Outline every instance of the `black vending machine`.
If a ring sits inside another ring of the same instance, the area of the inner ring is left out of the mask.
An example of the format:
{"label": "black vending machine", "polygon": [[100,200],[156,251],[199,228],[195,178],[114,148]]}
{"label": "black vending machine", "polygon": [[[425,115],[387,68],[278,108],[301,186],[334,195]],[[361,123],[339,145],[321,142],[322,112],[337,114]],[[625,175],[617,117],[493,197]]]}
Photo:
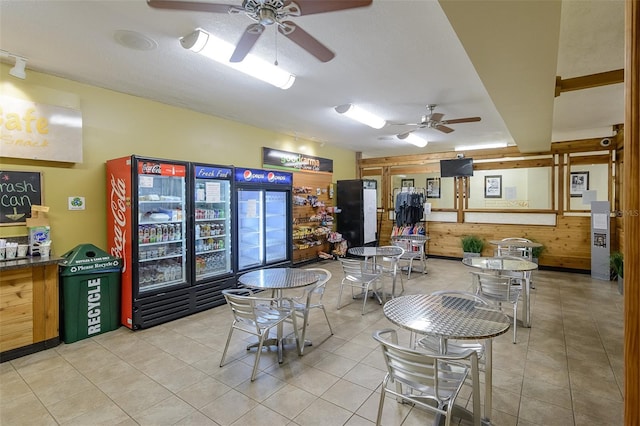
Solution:
{"label": "black vending machine", "polygon": [[377,201],[376,184],[376,180],[356,179],[354,180],[339,180],[337,183],[337,205],[341,211],[337,216],[337,225],[338,231],[348,243],[348,247],[367,246],[374,246],[377,242]]}

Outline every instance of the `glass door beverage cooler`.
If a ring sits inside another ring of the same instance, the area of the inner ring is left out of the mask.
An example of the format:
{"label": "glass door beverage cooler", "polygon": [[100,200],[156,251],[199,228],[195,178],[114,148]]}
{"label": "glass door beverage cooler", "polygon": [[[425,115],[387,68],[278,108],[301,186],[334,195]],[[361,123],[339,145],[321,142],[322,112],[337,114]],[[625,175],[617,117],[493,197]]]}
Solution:
{"label": "glass door beverage cooler", "polygon": [[121,323],[132,329],[143,328],[183,316],[190,312],[190,252],[188,248],[187,174],[188,163],[130,156],[107,161],[107,233],[109,250],[112,255],[122,258],[124,262],[121,281]]}
{"label": "glass door beverage cooler", "polygon": [[236,224],[237,272],[241,273],[254,269],[273,266],[290,266],[292,257],[292,208],[291,203],[292,173],[276,171],[236,168],[235,173],[236,207]]}
{"label": "glass door beverage cooler", "polygon": [[203,164],[192,164],[193,188],[193,242],[191,246],[194,251],[193,281],[195,285],[194,290],[194,310],[197,311],[226,303],[221,291],[226,288],[235,286],[232,239],[232,205],[233,168],[229,166],[219,166]]}

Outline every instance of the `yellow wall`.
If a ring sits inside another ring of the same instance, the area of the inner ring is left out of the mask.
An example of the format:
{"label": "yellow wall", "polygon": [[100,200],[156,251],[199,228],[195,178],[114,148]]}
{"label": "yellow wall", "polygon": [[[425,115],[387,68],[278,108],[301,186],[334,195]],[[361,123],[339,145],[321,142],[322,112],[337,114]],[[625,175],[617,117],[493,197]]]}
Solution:
{"label": "yellow wall", "polygon": [[[355,178],[355,152],[300,139],[176,107],[28,70],[26,81],[9,76],[9,66],[0,64],[0,94],[15,96],[19,94],[27,100],[53,105],[72,106],[81,110],[83,121],[83,163],[71,164],[0,157],[0,169],[9,170],[42,171],[44,204],[50,206],[51,237],[54,253],[60,255],[82,243],[91,243],[106,250],[106,205],[105,160],[134,154],[159,158],[258,168],[262,166],[262,146],[333,159],[334,168],[333,181]],[[68,211],[69,196],[84,196],[87,208],[82,211]],[[0,236],[13,236],[26,235],[26,226],[2,226]]]}

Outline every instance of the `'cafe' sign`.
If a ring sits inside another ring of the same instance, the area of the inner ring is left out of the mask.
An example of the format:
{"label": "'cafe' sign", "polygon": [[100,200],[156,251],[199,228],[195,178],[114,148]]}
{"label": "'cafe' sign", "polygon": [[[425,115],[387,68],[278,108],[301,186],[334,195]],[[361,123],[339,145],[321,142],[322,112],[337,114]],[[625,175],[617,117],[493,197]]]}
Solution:
{"label": "'cafe' sign", "polygon": [[82,119],[80,111],[64,107],[42,104],[3,95],[0,99],[0,156],[6,157],[78,163],[82,162]]}

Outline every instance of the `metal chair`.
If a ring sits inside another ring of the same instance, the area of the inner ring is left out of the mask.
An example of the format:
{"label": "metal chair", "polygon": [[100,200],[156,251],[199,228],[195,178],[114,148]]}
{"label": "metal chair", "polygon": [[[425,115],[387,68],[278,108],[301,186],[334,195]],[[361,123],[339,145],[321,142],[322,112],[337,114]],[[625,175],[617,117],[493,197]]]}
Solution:
{"label": "metal chair", "polygon": [[400,254],[393,256],[383,256],[378,264],[383,275],[390,277],[392,280],[393,285],[392,288],[391,297],[395,297],[396,286],[396,282],[398,275],[400,278],[400,282],[402,290],[400,294],[404,293],[404,288],[403,277],[401,271],[399,262],[405,251],[402,247],[396,246],[383,246],[380,248],[390,247],[401,250]]}
{"label": "metal chair", "polygon": [[[477,352],[469,350],[459,355],[441,355],[419,351],[398,345],[397,334],[394,329],[385,329],[373,332],[372,337],[380,343],[387,370],[385,377],[382,383],[376,425],[380,425],[386,396],[387,393],[395,395],[398,402],[408,402],[441,416],[445,416],[444,426],[450,426],[454,403],[469,373],[472,375],[473,419],[475,425],[481,425],[480,398]],[[463,360],[470,360],[471,368],[459,363]]]}
{"label": "metal chair", "polygon": [[365,315],[366,302],[370,291],[382,305],[382,299],[378,291],[380,291],[380,280],[382,273],[379,267],[372,269],[372,265],[362,261],[345,258],[340,259],[343,270],[344,277],[342,278],[338,299],[338,311],[342,307],[340,303],[344,286],[351,286],[352,298],[355,298],[354,289],[356,288],[360,289],[363,299],[362,314]]}
{"label": "metal chair", "polygon": [[[223,366],[234,329],[259,337],[254,365],[251,377],[251,382],[255,379],[263,346],[272,328],[279,326],[288,318],[292,321],[298,352],[301,356],[302,351],[299,337],[293,300],[289,298],[276,298],[256,297],[250,289],[227,289],[222,292],[232,312],[234,317],[219,366]],[[282,344],[279,340],[276,344]]]}
{"label": "metal chair", "polygon": [[317,283],[311,286],[305,287],[302,294],[296,297],[291,297],[294,303],[294,308],[298,316],[302,318],[303,323],[300,337],[301,343],[301,355],[304,350],[304,346],[307,326],[309,322],[309,314],[312,309],[321,309],[327,322],[331,335],[333,335],[333,331],[322,300],[327,282],[331,279],[332,275],[328,270],[321,268],[309,268],[305,270],[316,272],[320,277]]}
{"label": "metal chair", "polygon": [[[529,261],[533,261],[533,251],[531,247],[516,247],[505,245],[506,246],[498,245],[495,254],[499,256],[523,257]],[[531,271],[518,272],[516,271],[506,271],[502,274],[513,277],[519,285],[524,286],[524,281],[529,279],[531,288],[534,288],[531,282]],[[510,237],[501,239],[506,243],[511,242],[524,242],[531,243],[532,241],[526,238]]]}
{"label": "metal chair", "polygon": [[514,278],[510,276],[489,274],[477,272],[471,272],[473,285],[477,294],[486,299],[490,302],[496,305],[501,309],[503,303],[511,304],[513,308],[513,343],[516,344],[517,324],[517,307],[522,289],[522,287],[517,285],[513,285]]}
{"label": "metal chair", "polygon": [[406,239],[398,238],[393,244],[406,250],[400,258],[400,262],[406,262],[407,272],[407,278],[409,281],[413,267],[413,261],[415,260],[421,262],[422,266],[422,273],[426,275],[426,252],[425,248],[426,244],[426,237],[424,240]]}
{"label": "metal chair", "polygon": [[524,238],[512,237],[504,238],[500,241],[505,241],[505,245],[498,245],[495,254],[498,256],[512,256],[523,257],[531,261],[532,259],[532,249],[529,247],[514,247],[507,244],[510,242],[522,242],[531,243],[531,240]]}

